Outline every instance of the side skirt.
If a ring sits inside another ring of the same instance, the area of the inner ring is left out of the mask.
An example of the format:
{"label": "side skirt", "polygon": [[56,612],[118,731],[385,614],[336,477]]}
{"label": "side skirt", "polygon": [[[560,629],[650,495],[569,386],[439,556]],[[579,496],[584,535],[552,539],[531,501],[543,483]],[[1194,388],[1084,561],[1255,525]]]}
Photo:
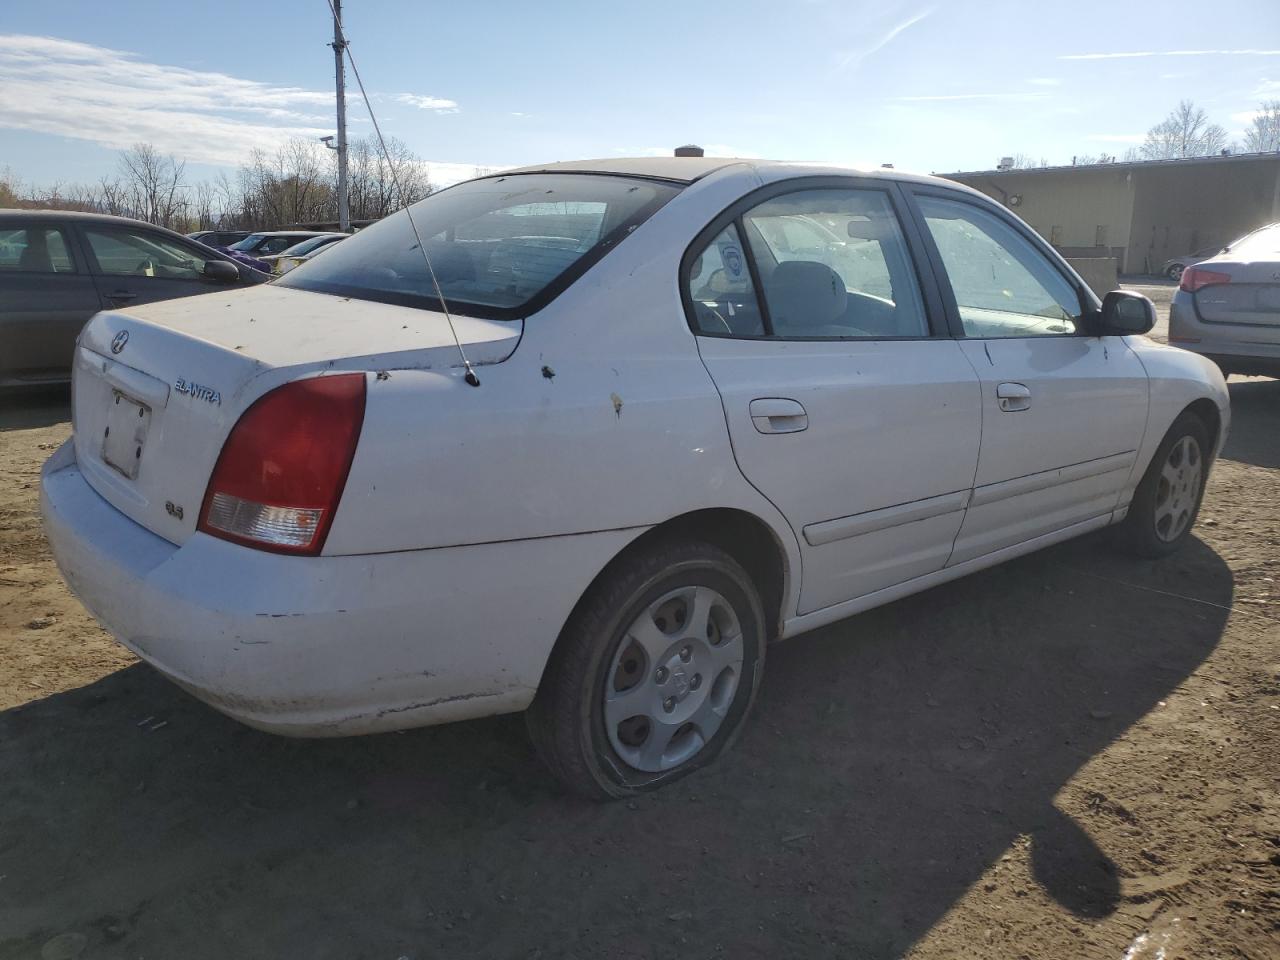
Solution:
{"label": "side skirt", "polygon": [[993,552],[904,582],[785,621],[780,639],[786,639],[958,578],[1104,527],[1120,520],[1127,511],[1126,507]]}

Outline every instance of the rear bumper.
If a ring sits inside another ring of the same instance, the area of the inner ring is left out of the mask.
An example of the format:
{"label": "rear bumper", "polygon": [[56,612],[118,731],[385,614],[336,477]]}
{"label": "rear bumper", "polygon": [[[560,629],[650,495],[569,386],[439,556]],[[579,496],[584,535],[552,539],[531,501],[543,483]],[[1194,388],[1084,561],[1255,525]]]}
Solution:
{"label": "rear bumper", "polygon": [[404,728],[520,710],[530,703],[557,635],[585,586],[612,556],[640,531],[599,533],[550,539],[360,556],[304,558],[264,553],[197,533],[179,547],[149,532],[102,499],[82,477],[69,442],[57,451],[43,469],[41,502],[45,528],[57,565],[74,593],[120,642],[199,699],[252,727],[295,736],[335,736]]}
{"label": "rear bumper", "polygon": [[1170,310],[1169,344],[1203,355],[1212,360],[1227,372],[1251,375],[1280,376],[1280,328],[1253,326],[1246,324],[1210,323],[1201,319],[1196,309],[1193,295],[1180,290],[1173,299]]}

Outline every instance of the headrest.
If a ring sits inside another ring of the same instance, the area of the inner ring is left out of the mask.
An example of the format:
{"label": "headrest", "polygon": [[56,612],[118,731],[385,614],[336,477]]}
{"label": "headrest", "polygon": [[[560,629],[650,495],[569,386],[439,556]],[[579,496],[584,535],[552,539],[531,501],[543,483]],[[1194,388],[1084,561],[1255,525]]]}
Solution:
{"label": "headrest", "polygon": [[826,265],[815,261],[782,261],[775,269],[766,284],[768,303],[775,333],[784,335],[791,333],[803,335],[805,331],[833,324],[845,313],[847,292],[843,281],[837,273]]}

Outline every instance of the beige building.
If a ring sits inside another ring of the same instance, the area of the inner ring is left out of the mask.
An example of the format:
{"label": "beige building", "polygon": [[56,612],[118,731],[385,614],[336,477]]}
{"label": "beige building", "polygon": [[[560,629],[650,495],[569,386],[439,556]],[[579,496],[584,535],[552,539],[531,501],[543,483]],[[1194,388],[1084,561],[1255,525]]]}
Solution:
{"label": "beige building", "polygon": [[1144,274],[1159,272],[1165,260],[1213,245],[1223,245],[1261,225],[1280,220],[1280,152],[1172,160],[954,173],[943,176],[976,188],[1014,211],[1068,258],[1114,257],[1121,273]]}

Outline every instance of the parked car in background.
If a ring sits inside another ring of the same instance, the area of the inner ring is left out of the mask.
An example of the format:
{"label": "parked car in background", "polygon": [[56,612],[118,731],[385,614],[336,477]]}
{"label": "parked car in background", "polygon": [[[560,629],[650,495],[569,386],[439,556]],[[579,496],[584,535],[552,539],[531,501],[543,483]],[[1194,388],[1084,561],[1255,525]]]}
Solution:
{"label": "parked car in background", "polygon": [[282,253],[289,248],[305,240],[330,235],[326,232],[314,231],[265,231],[253,233],[232,245],[227,249],[259,259]]}
{"label": "parked car in background", "polygon": [[310,256],[338,242],[347,238],[348,234],[340,233],[331,233],[308,238],[290,247],[278,254],[265,256],[260,258],[269,265],[272,273],[278,275],[288,272]]}
{"label": "parked car in background", "polygon": [[465,182],[385,218],[268,285],[213,298],[100,314],[84,332],[74,391],[74,436],[43,467],[42,513],[53,554],[72,589],[119,640],[197,697],[255,727],[301,737],[359,734],[524,710],[534,742],[553,772],[575,791],[606,799],[653,789],[712,760],[740,733],[762,677],[766,645],[1108,524],[1139,555],[1165,556],[1187,541],[1231,412],[1222,374],[1206,359],[1146,339],[1156,314],[1145,296],[1116,290],[1100,301],[1045,240],[987,196],[945,180],[902,173],[709,158],[668,158],[551,164]]}
{"label": "parked car in background", "polygon": [[171,231],[128,218],[64,211],[0,210],[0,387],[69,380],[76,338],[87,320],[99,311],[255,284],[268,279],[265,274],[236,265],[232,258]]}
{"label": "parked car in background", "polygon": [[223,249],[246,238],[250,235],[250,231],[238,230],[230,231],[200,231],[186,234],[189,238],[212,247]]}
{"label": "parked car in background", "polygon": [[1204,247],[1192,253],[1170,259],[1161,267],[1161,274],[1169,279],[1176,281],[1180,279],[1182,274],[1186,267],[1196,264],[1215,255],[1222,249],[1220,245]]}
{"label": "parked car in background", "polygon": [[1189,267],[1182,273],[1179,288],[1171,302],[1168,342],[1211,358],[1226,373],[1280,377],[1280,222],[1265,226],[1226,246],[1219,254]]}

